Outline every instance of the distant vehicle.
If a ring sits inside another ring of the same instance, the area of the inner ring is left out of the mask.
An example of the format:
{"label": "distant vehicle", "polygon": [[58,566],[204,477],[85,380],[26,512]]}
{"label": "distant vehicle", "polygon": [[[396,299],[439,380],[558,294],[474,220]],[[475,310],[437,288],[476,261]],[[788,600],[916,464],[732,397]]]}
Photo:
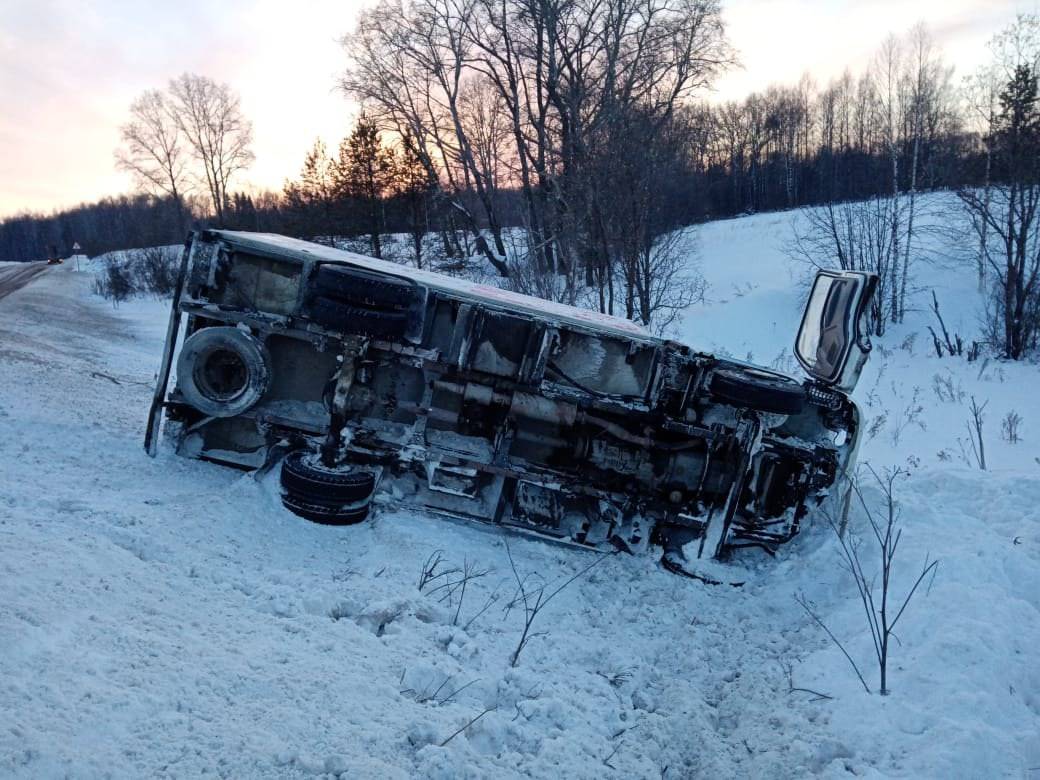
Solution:
{"label": "distant vehicle", "polygon": [[58,257],[51,257],[46,261],[48,265],[55,265],[62,264],[63,260]]}
{"label": "distant vehicle", "polygon": [[[270,469],[279,463],[284,505],[299,516],[325,524],[352,524],[367,517],[373,498],[435,514],[471,519],[585,547],[637,551],[658,545],[667,568],[686,573],[690,557],[718,557],[735,548],[756,545],[771,549],[793,537],[808,512],[817,511],[827,499],[841,513],[849,496],[841,477],[852,469],[861,433],[861,414],[849,397],[871,348],[861,322],[876,285],[876,276],[857,272],[821,272],[815,280],[795,343],[795,354],[809,377],[805,381],[654,337],[633,322],[281,236],[212,230],[193,233],[187,242],[144,446],[154,455],[162,418],[179,454],[248,469]],[[175,358],[177,382],[167,392]],[[177,349],[183,318],[185,337]]]}

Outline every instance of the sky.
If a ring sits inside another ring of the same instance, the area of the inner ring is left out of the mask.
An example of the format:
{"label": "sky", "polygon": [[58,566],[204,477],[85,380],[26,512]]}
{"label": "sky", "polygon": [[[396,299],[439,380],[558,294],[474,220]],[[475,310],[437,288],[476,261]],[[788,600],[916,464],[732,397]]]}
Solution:
{"label": "sky", "polygon": [[[305,153],[318,135],[333,149],[347,132],[357,109],[335,86],[346,59],[339,41],[366,0],[180,0],[176,3],[134,0],[0,0],[0,218],[26,210],[46,211],[130,190],[133,182],[114,168],[113,156],[130,102],[144,90],[159,87],[182,72],[195,72],[231,85],[241,95],[243,111],[253,121],[255,162],[238,186],[280,189],[286,177],[297,176]],[[971,71],[986,58],[985,42],[1021,12],[1036,12],[1038,0],[723,0],[724,18],[742,64],[717,82],[712,100],[737,98],[773,83],[795,83],[807,71],[821,85],[847,67],[862,68],[888,33],[901,33],[923,20],[960,75]]]}

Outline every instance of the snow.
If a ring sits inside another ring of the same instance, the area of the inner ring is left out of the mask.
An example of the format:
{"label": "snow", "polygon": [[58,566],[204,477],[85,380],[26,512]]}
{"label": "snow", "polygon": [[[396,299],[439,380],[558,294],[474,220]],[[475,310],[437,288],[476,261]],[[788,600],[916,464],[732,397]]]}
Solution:
{"label": "snow", "polygon": [[[1040,767],[1040,447],[1037,366],[934,357],[923,294],[906,322],[881,339],[856,392],[869,424],[884,415],[860,456],[877,468],[900,465],[911,473],[897,487],[903,523],[893,594],[905,594],[928,555],[941,561],[901,621],[890,667],[891,696],[878,696],[870,634],[829,528],[812,526],[772,559],[750,551],[736,563],[749,578],[744,588],[714,587],[665,573],[652,556],[607,556],[547,604],[515,668],[508,663],[523,628],[522,608],[505,609],[515,590],[510,563],[556,587],[594,561],[592,554],[381,506],[370,522],[344,529],[311,525],[281,508],[274,474],[256,482],[249,474],[177,457],[164,447],[153,461],[142,452],[143,426],[166,327],[166,303],[135,299],[115,308],[90,294],[90,275],[66,263],[0,301],[0,748],[1,776],[458,777],[1025,777]],[[768,214],[704,225],[696,235],[710,285],[709,300],[689,312],[681,328],[684,341],[768,364],[788,359],[800,312],[803,274],[781,251],[795,214]],[[920,265],[917,282],[937,287],[948,326],[969,340],[978,332],[973,271]],[[438,549],[450,565],[493,569],[469,585],[462,606],[417,589],[423,563]],[[961,455],[970,396],[988,404],[984,437],[989,470],[983,473]],[[861,667],[874,694],[866,695],[841,653],[794,602],[803,593]],[[1024,417],[1022,443],[1000,439],[1000,417],[1014,408]],[[941,402],[933,388],[934,376],[949,377],[956,394]],[[881,496],[868,484],[865,499],[874,506]],[[866,519],[857,510],[851,524],[862,532]]]}

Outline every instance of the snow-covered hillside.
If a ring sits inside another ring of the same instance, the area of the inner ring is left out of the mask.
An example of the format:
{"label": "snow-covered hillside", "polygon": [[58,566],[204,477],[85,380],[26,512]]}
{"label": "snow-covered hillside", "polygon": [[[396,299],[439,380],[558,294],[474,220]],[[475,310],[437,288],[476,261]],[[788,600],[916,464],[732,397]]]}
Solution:
{"label": "snow-covered hillside", "polygon": [[[586,553],[383,507],[361,526],[334,529],[306,523],[282,508],[275,483],[161,451],[154,461],[141,450],[143,424],[165,329],[165,304],[141,299],[114,308],[90,294],[90,275],[64,265],[0,302],[0,776],[178,776],[521,777],[1030,777],[1040,764],[1040,406],[1034,398],[1040,367],[936,357],[931,351],[924,303],[879,343],[857,392],[870,428],[861,460],[911,471],[898,485],[903,528],[893,592],[903,594],[928,556],[941,561],[901,621],[890,667],[891,696],[866,695],[841,653],[794,601],[803,593],[878,689],[870,633],[830,529],[812,526],[773,559],[749,551],[738,563],[750,576],[744,588],[711,587],[665,573],[653,557],[610,556],[549,602],[515,668],[508,663],[522,631],[506,544],[519,572],[561,584],[594,560]],[[709,224],[697,231],[701,265],[711,284],[708,302],[690,311],[681,326],[683,341],[787,368],[804,292],[783,250],[794,214],[770,214]],[[973,272],[920,265],[917,284],[937,287],[948,325],[969,340],[978,333]],[[451,603],[417,589],[423,563],[439,549],[449,565],[491,569]],[[973,467],[965,425],[971,396],[987,405],[984,435],[989,471]],[[1020,443],[1002,441],[999,420],[1012,409],[1023,417]]]}

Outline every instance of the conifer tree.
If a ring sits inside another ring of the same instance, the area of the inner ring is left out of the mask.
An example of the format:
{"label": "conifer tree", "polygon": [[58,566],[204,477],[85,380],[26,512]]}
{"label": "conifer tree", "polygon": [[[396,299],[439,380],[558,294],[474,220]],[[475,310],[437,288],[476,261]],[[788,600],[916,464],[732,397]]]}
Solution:
{"label": "conifer tree", "polygon": [[393,177],[394,162],[392,152],[381,144],[380,132],[374,123],[363,112],[359,117],[351,134],[341,143],[335,167],[335,188],[338,196],[347,202],[361,232],[370,235],[372,255],[376,257],[382,257],[381,235],[383,231],[383,199],[388,193]]}
{"label": "conifer tree", "polygon": [[413,260],[417,268],[423,268],[423,241],[429,226],[429,205],[433,189],[427,172],[418,154],[411,136],[406,134],[393,158],[392,189],[394,197],[400,203],[413,245]]}

